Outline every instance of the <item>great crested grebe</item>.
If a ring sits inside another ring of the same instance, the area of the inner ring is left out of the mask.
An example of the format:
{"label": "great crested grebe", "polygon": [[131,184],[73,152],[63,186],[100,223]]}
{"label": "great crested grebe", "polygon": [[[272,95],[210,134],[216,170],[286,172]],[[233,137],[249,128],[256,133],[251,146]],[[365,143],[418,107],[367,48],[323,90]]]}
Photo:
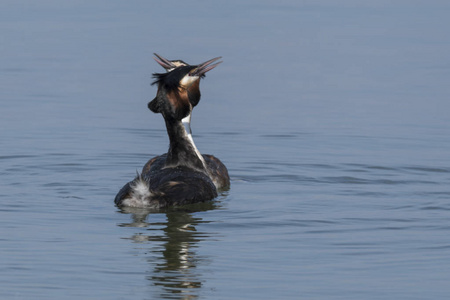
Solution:
{"label": "great crested grebe", "polygon": [[[153,75],[156,80],[152,83],[158,85],[157,96],[147,105],[153,113],[161,113],[164,118],[170,143],[168,153],[153,158],[145,164],[141,173],[137,175],[135,179],[125,185],[116,195],[115,204],[121,207],[139,207],[157,209],[167,207],[207,201],[215,198],[218,194],[218,190],[228,189],[230,182],[228,172],[224,164],[217,158],[211,155],[201,155],[195,145],[190,130],[190,126],[185,126],[182,120],[191,115],[193,107],[197,105],[200,99],[199,81],[204,74],[217,66],[220,63],[211,64],[221,58],[216,58],[200,64],[192,66],[183,62],[178,66],[173,62],[173,68],[166,68],[167,73]],[[171,62],[164,59],[163,63]]]}

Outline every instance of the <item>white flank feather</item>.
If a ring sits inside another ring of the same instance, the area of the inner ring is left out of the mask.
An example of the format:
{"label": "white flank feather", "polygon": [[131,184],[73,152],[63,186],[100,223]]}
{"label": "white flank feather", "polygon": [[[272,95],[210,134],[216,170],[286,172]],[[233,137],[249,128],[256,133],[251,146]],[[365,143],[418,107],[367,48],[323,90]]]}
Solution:
{"label": "white flank feather", "polygon": [[134,183],[132,184],[131,189],[130,197],[123,200],[122,205],[129,207],[148,207],[152,206],[151,199],[153,195],[146,181],[142,179],[142,178],[139,174]]}

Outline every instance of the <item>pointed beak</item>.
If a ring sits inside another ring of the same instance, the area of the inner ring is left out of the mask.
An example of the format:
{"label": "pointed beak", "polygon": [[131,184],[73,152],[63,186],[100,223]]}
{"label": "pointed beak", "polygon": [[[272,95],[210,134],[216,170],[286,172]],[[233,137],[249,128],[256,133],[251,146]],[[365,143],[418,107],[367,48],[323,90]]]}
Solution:
{"label": "pointed beak", "polygon": [[202,76],[207,72],[211,70],[217,66],[221,63],[223,63],[221,61],[214,64],[211,63],[213,63],[222,58],[223,57],[217,57],[198,65],[195,69],[193,69],[190,73],[191,76],[197,76],[201,77]]}
{"label": "pointed beak", "polygon": [[161,66],[167,70],[176,68],[176,65],[172,63],[172,62],[165,58],[155,53],[153,54],[157,57],[154,58],[157,63],[161,65]]}

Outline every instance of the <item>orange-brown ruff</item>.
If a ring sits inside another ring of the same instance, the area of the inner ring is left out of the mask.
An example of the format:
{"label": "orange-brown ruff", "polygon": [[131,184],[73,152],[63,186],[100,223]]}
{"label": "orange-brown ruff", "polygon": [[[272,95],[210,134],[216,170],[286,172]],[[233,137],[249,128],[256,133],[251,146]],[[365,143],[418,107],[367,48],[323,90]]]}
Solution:
{"label": "orange-brown ruff", "polygon": [[220,58],[216,58],[196,66],[184,65],[176,66],[166,73],[162,74],[154,74],[155,80],[154,84],[158,84],[157,96],[148,105],[149,109],[155,113],[161,113],[165,121],[170,143],[168,153],[150,159],[144,166],[142,172],[133,180],[125,185],[116,195],[115,202],[119,207],[142,207],[155,209],[207,201],[215,198],[220,190],[229,188],[230,182],[228,172],[224,164],[217,158],[211,155],[202,155],[196,147],[190,133],[183,124],[182,120],[190,115],[194,106],[198,104],[200,97],[199,82],[201,77],[208,71],[216,67],[219,63],[211,64]]}

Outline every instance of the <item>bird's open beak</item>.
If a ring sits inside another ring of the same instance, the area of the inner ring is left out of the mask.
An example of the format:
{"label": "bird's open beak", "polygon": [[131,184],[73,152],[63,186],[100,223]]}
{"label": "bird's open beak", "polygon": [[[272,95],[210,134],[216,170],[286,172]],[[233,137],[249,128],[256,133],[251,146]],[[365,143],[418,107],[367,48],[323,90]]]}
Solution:
{"label": "bird's open beak", "polygon": [[154,58],[156,62],[160,64],[161,66],[167,70],[176,68],[176,65],[172,63],[172,62],[165,58],[155,53],[153,54],[157,57]]}
{"label": "bird's open beak", "polygon": [[193,76],[202,76],[207,72],[211,70],[221,63],[223,63],[221,61],[214,64],[211,63],[213,63],[222,58],[223,57],[217,57],[200,64],[194,69],[190,71],[190,75]]}

